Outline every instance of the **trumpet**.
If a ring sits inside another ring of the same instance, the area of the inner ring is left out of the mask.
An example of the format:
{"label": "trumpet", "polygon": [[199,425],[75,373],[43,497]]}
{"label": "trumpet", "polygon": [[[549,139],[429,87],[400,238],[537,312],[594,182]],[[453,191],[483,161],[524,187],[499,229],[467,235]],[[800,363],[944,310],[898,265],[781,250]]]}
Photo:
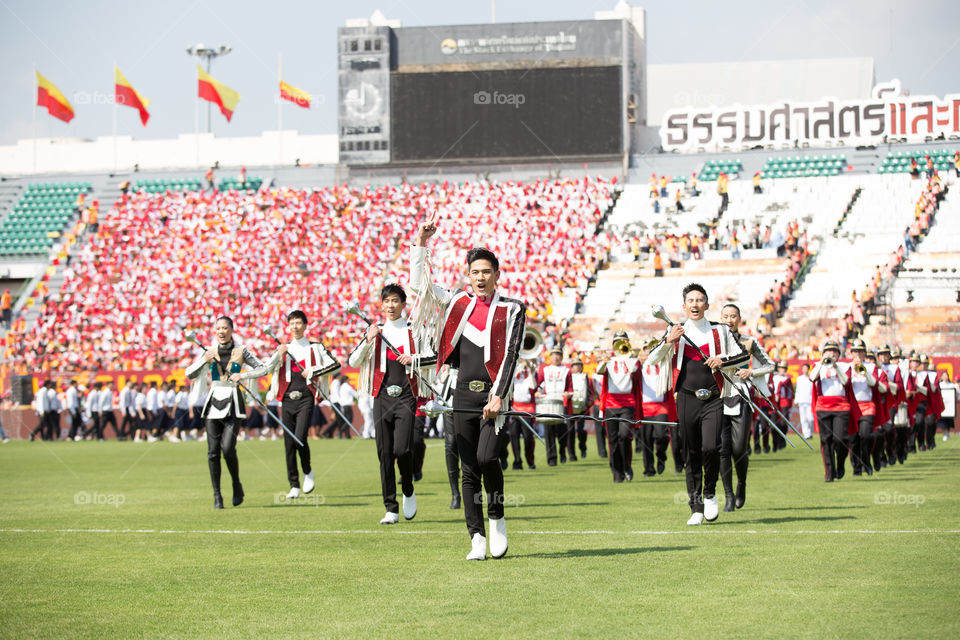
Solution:
{"label": "trumpet", "polygon": [[631,353],[632,349],[629,340],[620,338],[622,339],[615,340],[613,344],[613,350],[617,352],[620,356],[627,356]]}
{"label": "trumpet", "polygon": [[857,373],[862,375],[866,373],[866,368],[864,364],[862,363],[857,363],[854,367],[854,369]]}
{"label": "trumpet", "polygon": [[521,348],[518,355],[522,360],[534,360],[538,358],[543,349],[543,345],[544,341],[541,332],[537,329],[533,327],[526,327],[524,333]]}
{"label": "trumpet", "polygon": [[824,357],[821,362],[825,365],[829,365],[834,364],[835,360],[834,358],[830,357]]}

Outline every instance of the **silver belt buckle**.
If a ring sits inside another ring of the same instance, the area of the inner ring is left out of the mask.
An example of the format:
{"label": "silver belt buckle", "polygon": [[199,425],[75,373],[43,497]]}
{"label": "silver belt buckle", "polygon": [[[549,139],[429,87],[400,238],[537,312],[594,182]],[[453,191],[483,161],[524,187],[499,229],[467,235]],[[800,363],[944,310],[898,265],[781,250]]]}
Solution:
{"label": "silver belt buckle", "polygon": [[469,390],[473,392],[483,392],[485,389],[485,382],[481,381],[474,380],[469,382],[468,385]]}
{"label": "silver belt buckle", "polygon": [[694,393],[698,400],[704,401],[710,399],[713,394],[713,389],[697,389]]}
{"label": "silver belt buckle", "polygon": [[386,390],[388,397],[399,397],[402,392],[402,387],[398,385],[389,385]]}
{"label": "silver belt buckle", "polygon": [[287,394],[290,400],[298,400],[304,395],[302,391],[298,390],[294,390],[292,391],[291,391]]}

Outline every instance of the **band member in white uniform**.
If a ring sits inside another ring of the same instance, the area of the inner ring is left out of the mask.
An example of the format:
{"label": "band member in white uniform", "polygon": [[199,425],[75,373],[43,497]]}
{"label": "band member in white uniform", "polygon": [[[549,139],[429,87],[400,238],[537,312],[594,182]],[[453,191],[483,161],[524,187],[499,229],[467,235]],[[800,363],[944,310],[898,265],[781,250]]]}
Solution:
{"label": "band member in white uniform", "polygon": [[576,450],[578,443],[581,458],[586,458],[586,450],[587,434],[585,424],[586,416],[590,416],[590,411],[595,399],[592,382],[589,376],[583,372],[583,364],[581,358],[574,358],[571,363],[571,391],[569,407],[569,413],[577,417],[568,421],[568,428],[567,445],[569,458],[577,461]]}
{"label": "band member in white uniform", "polygon": [[[632,480],[634,476],[632,466],[632,424],[623,420],[637,420],[642,418],[642,388],[640,376],[640,363],[636,358],[629,356],[628,349],[623,353],[617,353],[611,358],[600,363],[596,371],[602,378],[602,388],[600,396],[600,418],[615,418],[606,422],[609,463],[615,483]],[[628,335],[622,331],[617,331],[613,338],[614,349],[624,341],[629,348]]]}
{"label": "band member in white uniform", "polygon": [[[567,401],[572,392],[572,382],[569,368],[562,365],[563,351],[558,347],[554,347],[549,353],[549,362],[537,372],[537,409],[538,413],[565,414]],[[566,436],[567,428],[566,421],[562,419],[541,417],[539,420],[545,428],[547,466],[556,466],[558,457],[561,463],[566,463]]]}
{"label": "band member in white uniform", "polygon": [[[535,362],[531,360],[524,360],[521,366],[517,367],[513,385],[512,409],[532,413],[536,411],[535,392],[537,385]],[[526,461],[529,469],[536,469],[535,460],[535,437],[531,429],[521,423],[521,418],[517,416],[512,416],[507,419],[513,456],[513,470],[523,470],[523,464],[521,457],[521,440],[523,447],[523,457]],[[532,428],[532,420],[526,421]]]}

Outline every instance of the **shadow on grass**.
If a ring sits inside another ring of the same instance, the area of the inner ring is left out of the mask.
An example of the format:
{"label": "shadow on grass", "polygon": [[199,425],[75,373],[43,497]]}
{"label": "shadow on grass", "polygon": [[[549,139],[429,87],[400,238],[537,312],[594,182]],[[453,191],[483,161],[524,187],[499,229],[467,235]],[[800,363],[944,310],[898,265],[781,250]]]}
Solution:
{"label": "shadow on grass", "polygon": [[534,504],[532,503],[523,505],[523,509],[540,508],[567,507],[576,506],[605,506],[611,504],[608,502],[570,502],[566,503],[538,503]]}
{"label": "shadow on grass", "polygon": [[329,502],[317,503],[307,500],[301,502],[290,500],[285,502],[265,505],[261,505],[253,508],[331,508],[350,507],[369,506],[369,503],[337,503]]}
{"label": "shadow on grass", "polygon": [[862,509],[867,508],[862,505],[852,505],[850,506],[815,506],[793,507],[764,508],[765,511],[796,511],[801,508],[805,511],[816,510],[839,510]]}
{"label": "shadow on grass", "polygon": [[689,551],[695,548],[691,546],[677,546],[673,547],[642,547],[588,549],[576,548],[565,551],[546,553],[536,553],[512,556],[508,554],[504,559],[515,558],[521,559],[536,558],[558,559],[571,558],[608,557],[616,556],[633,555],[650,552],[660,552]]}
{"label": "shadow on grass", "polygon": [[[718,524],[728,524],[732,525],[741,524],[780,524],[793,522],[812,521],[822,522],[846,520],[856,520],[855,516],[849,515],[847,516],[816,516],[780,517],[758,518],[746,520],[728,521]],[[711,526],[715,526],[719,523],[711,523]],[[801,509],[796,510],[801,511]]]}

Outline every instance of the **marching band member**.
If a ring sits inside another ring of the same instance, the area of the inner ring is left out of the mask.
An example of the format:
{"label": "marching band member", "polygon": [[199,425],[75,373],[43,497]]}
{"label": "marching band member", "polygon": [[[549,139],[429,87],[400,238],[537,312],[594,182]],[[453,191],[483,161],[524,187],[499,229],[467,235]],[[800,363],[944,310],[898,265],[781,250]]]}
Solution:
{"label": "marching band member", "polygon": [[889,346],[885,345],[877,351],[878,365],[887,388],[885,396],[885,411],[888,418],[881,426],[878,444],[882,451],[881,462],[882,466],[896,464],[898,459],[897,450],[897,437],[895,424],[898,408],[905,399],[904,387],[899,366],[899,350],[896,358],[897,362],[893,362],[893,351]]}
{"label": "marching band member", "polygon": [[233,320],[226,316],[219,316],[215,324],[216,346],[209,349],[185,370],[187,378],[195,380],[199,395],[206,395],[201,415],[205,420],[208,449],[208,463],[214,494],[214,509],[223,509],[223,502],[220,490],[221,467],[220,456],[222,455],[232,479],[233,491],[232,506],[238,506],[243,502],[244,494],[239,475],[239,466],[236,448],[238,430],[244,417],[244,403],[238,383],[255,376],[250,371],[243,373],[243,366],[247,365],[254,371],[264,365],[245,346],[236,344],[233,335]]}
{"label": "marching band member", "polygon": [[571,419],[568,424],[568,434],[567,441],[568,453],[571,460],[577,460],[576,450],[579,441],[580,458],[585,458],[587,437],[585,422],[586,416],[590,415],[590,410],[594,402],[594,395],[592,382],[589,376],[583,372],[583,361],[577,356],[571,363],[571,380],[570,413],[578,417]]}
{"label": "marching band member", "polygon": [[[674,387],[677,391],[677,409],[680,431],[686,451],[686,485],[692,514],[687,524],[693,526],[718,519],[719,508],[715,493],[718,478],[724,399],[737,392],[718,372],[722,369],[734,369],[749,360],[749,353],[745,352],[724,323],[712,323],[704,317],[709,305],[707,293],[701,285],[692,283],[682,289],[683,308],[687,316],[686,323],[671,325],[665,342],[652,351],[647,362],[651,364],[671,364],[662,368],[657,391],[666,391],[670,375],[674,376]],[[707,356],[705,361],[699,352]]]}
{"label": "marching band member", "polygon": [[[641,367],[642,415],[652,420],[661,422],[677,420],[675,402],[670,386],[662,393],[658,388],[661,364],[643,364]],[[667,425],[655,424],[641,424],[642,452],[645,477],[651,477],[664,472],[666,464],[670,433]],[[656,340],[643,346],[638,359],[645,363]],[[656,467],[654,467],[654,457],[656,457]]]}
{"label": "marching band member", "polygon": [[[784,416],[789,417],[794,403],[795,393],[793,382],[788,373],[788,365],[786,361],[780,361],[776,367],[776,372],[773,376],[771,381],[773,390],[771,401],[775,404],[779,411]],[[790,428],[789,424],[783,422],[778,415],[772,417],[781,427],[784,434],[788,433]],[[776,436],[780,448],[785,448],[786,444],[783,438],[778,435]]]}
{"label": "marching band member", "polygon": [[925,375],[921,370],[921,359],[918,353],[912,352],[909,358],[908,371],[905,385],[908,402],[908,414],[910,421],[910,426],[907,447],[908,453],[916,453],[918,445],[922,446],[922,442],[917,443],[919,431],[923,426],[927,410],[927,389],[925,383]]}
{"label": "marching band member", "polygon": [[887,386],[878,380],[876,366],[865,363],[866,345],[862,339],[855,339],[850,346],[852,359],[849,371],[850,380],[859,415],[854,436],[850,448],[854,475],[858,476],[865,472],[868,476],[873,474],[871,463],[871,455],[874,444],[874,430],[886,420],[885,406],[881,397],[887,390]]}
{"label": "marching band member", "polygon": [[[558,347],[554,347],[549,353],[549,364],[544,365],[537,373],[537,391],[535,396],[538,400],[538,409],[540,413],[564,414],[567,402],[572,392],[572,382],[569,368],[562,365],[563,351]],[[545,429],[547,466],[556,466],[558,455],[561,463],[566,463],[566,448],[567,426],[565,420],[553,418],[539,418]]]}
{"label": "marching band member", "polygon": [[[485,560],[487,544],[483,519],[482,483],[487,492],[486,500],[490,529],[490,553],[495,558],[503,557],[508,548],[503,506],[503,470],[500,465],[501,435],[504,419],[500,412],[507,409],[524,332],[526,309],[522,301],[501,296],[496,289],[500,275],[498,258],[488,249],[475,248],[468,251],[466,263],[470,289],[451,291],[431,283],[428,271],[429,252],[425,245],[437,230],[437,213],[433,212],[419,227],[415,245],[411,250],[411,287],[419,296],[414,325],[418,332],[424,332],[436,347],[438,366],[449,363],[460,371],[453,402],[455,431],[463,475],[463,491],[465,519],[472,545],[467,560]],[[467,414],[463,410],[481,412]]]}
{"label": "marching band member", "polygon": [[[524,360],[522,367],[518,365],[513,384],[512,408],[518,411],[534,413],[536,409],[534,393],[537,386],[535,364],[532,360]],[[523,454],[527,462],[528,468],[535,469],[535,437],[529,428],[525,428],[519,416],[511,416],[508,421],[510,440],[514,460],[512,466],[513,470],[523,470],[523,464],[521,458],[521,439],[523,442]]]}
{"label": "marching band member", "polygon": [[[415,461],[413,448],[418,398],[429,398],[429,389],[423,389],[413,371],[435,364],[436,358],[424,356],[403,314],[406,304],[406,292],[397,284],[386,284],[380,292],[381,307],[387,320],[381,325],[372,322],[368,327],[364,338],[349,356],[350,367],[361,367],[360,380],[361,393],[374,397],[374,417],[377,451],[380,464],[381,489],[386,513],[379,524],[389,525],[399,523],[399,507],[396,496],[396,480],[394,461],[400,472],[404,518],[411,521],[418,511],[414,486]],[[385,343],[391,343],[401,355],[397,356]]]}
{"label": "marching band member", "polygon": [[[294,499],[301,497],[301,488],[297,463],[298,454],[304,475],[302,493],[309,493],[314,489],[315,483],[308,440],[309,429],[313,416],[315,403],[320,401],[319,389],[328,389],[329,376],[335,375],[341,368],[340,364],[321,342],[312,341],[304,335],[309,321],[303,310],[295,309],[287,314],[287,329],[291,339],[288,343],[281,344],[262,370],[256,373],[271,373],[271,386],[267,395],[280,401],[280,420],[303,444],[299,446],[286,429],[283,434],[287,474],[290,489],[287,498]],[[316,392],[310,389],[310,385],[315,385]],[[270,418],[263,417],[264,422]]]}
{"label": "marching band member", "polygon": [[[612,344],[615,355],[600,362],[596,372],[602,377],[602,385],[600,397],[600,418],[612,419],[606,422],[609,463],[615,483],[632,480],[634,476],[632,466],[632,424],[624,420],[636,420],[642,418],[642,388],[639,361],[629,355],[629,338],[623,330],[614,333]],[[622,353],[617,353],[619,347]]]}
{"label": "marching band member", "polygon": [[[724,511],[729,512],[744,506],[746,481],[749,467],[750,439],[753,408],[736,394],[724,398],[719,467],[720,478],[725,492]],[[774,365],[758,341],[750,337],[741,336],[740,329],[742,322],[740,309],[737,305],[728,303],[721,309],[721,322],[728,327],[733,337],[750,358],[738,367],[734,378],[741,392],[749,397],[757,382],[767,386],[767,378],[774,369]],[[733,472],[735,468],[737,479],[736,492],[733,483]]]}
{"label": "marching band member", "polygon": [[834,341],[828,340],[821,349],[822,357],[809,374],[814,387],[812,392],[815,421],[820,436],[821,452],[825,469],[825,482],[832,482],[843,477],[845,473],[845,463],[849,447],[849,438],[859,419],[859,407],[854,397],[849,375],[850,364],[838,362],[840,351],[839,345]]}
{"label": "marching band member", "polygon": [[923,429],[919,433],[925,449],[929,450],[936,447],[936,427],[944,408],[936,371],[933,361],[924,353],[921,357],[921,368],[925,376],[925,384],[927,388],[927,401],[928,407],[925,415]]}

